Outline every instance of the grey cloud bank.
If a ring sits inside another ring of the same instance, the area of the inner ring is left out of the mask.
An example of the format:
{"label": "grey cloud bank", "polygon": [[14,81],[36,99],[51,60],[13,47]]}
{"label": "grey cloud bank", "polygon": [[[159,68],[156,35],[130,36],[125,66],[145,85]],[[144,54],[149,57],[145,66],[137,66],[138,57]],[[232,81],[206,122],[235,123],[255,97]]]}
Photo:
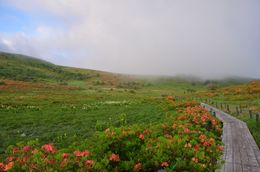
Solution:
{"label": "grey cloud bank", "polygon": [[164,75],[189,74],[207,78],[218,78],[232,75],[239,76],[260,77],[260,2],[256,0],[199,0],[195,1],[189,0],[113,0],[107,1],[96,0],[90,1],[76,0],[58,1],[46,0],[42,1],[26,0],[2,0],[0,3],[6,3],[28,14],[40,17],[45,15],[56,19],[62,27],[45,22],[39,22],[32,33],[25,30],[18,31],[14,33],[0,33],[0,50],[26,54],[44,58],[58,64],[123,73]]}

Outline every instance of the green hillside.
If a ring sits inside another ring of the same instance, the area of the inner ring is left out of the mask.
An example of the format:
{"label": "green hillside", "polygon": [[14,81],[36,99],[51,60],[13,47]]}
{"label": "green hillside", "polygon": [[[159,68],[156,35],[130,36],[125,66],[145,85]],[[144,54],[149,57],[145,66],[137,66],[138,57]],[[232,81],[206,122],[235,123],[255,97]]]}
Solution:
{"label": "green hillside", "polygon": [[71,72],[67,70],[60,66],[55,65],[46,61],[27,56],[14,54],[4,53],[0,53],[0,78],[3,79],[9,79],[27,81],[51,81],[72,80],[84,80],[88,78],[88,75],[77,72]]}

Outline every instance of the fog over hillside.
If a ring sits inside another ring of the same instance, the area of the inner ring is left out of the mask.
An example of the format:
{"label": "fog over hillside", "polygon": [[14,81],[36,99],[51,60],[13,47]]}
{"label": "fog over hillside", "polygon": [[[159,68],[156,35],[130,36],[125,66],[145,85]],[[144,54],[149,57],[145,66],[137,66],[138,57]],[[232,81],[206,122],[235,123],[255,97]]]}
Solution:
{"label": "fog over hillside", "polygon": [[42,58],[56,64],[123,73],[150,75],[191,75],[206,78],[220,78],[230,76],[235,76],[260,78],[260,72],[259,68],[260,62],[260,0],[215,0],[211,1],[203,0],[192,1],[186,0],[112,0],[108,1],[102,0],[69,0],[65,1],[41,0],[0,0],[0,22],[5,24],[0,26],[0,51],[4,51],[29,55]]}

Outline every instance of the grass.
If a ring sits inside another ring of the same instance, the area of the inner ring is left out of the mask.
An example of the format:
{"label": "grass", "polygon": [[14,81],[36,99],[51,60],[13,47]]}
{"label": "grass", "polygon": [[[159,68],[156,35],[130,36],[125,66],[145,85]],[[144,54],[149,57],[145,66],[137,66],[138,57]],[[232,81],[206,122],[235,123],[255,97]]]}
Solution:
{"label": "grass", "polygon": [[101,123],[103,125],[108,125],[119,126],[118,122],[122,114],[126,115],[127,125],[138,123],[156,123],[163,115],[163,110],[157,100],[153,100],[148,97],[140,95],[134,95],[128,92],[117,90],[112,91],[108,90],[104,90],[100,92],[97,90],[75,90],[71,91],[61,90],[57,91],[57,90],[52,91],[47,88],[45,89],[34,91],[26,91],[16,90],[12,93],[0,92],[0,115],[1,119],[0,124],[1,135],[0,133],[1,144],[0,146],[2,151],[9,145],[14,144],[19,141],[31,140],[32,139],[39,138],[42,143],[51,142],[57,143],[57,139],[58,137],[66,135],[61,142],[58,142],[58,146],[64,146],[72,141],[71,138],[76,135],[78,140],[82,140],[92,135],[96,130],[95,128],[97,123]]}

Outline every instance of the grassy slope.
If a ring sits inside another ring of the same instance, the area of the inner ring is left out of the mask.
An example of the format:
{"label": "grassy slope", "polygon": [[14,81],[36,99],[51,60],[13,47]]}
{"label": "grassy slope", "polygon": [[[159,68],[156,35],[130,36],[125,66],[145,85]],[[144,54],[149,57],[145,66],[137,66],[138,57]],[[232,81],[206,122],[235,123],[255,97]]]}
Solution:
{"label": "grassy slope", "polygon": [[10,54],[6,53],[0,53],[0,77],[3,78],[11,79],[15,80],[32,81],[60,81],[73,79],[78,80],[83,80],[88,78],[88,73],[70,72],[72,71],[66,70],[61,66],[57,66],[48,62],[38,59],[21,55]]}

